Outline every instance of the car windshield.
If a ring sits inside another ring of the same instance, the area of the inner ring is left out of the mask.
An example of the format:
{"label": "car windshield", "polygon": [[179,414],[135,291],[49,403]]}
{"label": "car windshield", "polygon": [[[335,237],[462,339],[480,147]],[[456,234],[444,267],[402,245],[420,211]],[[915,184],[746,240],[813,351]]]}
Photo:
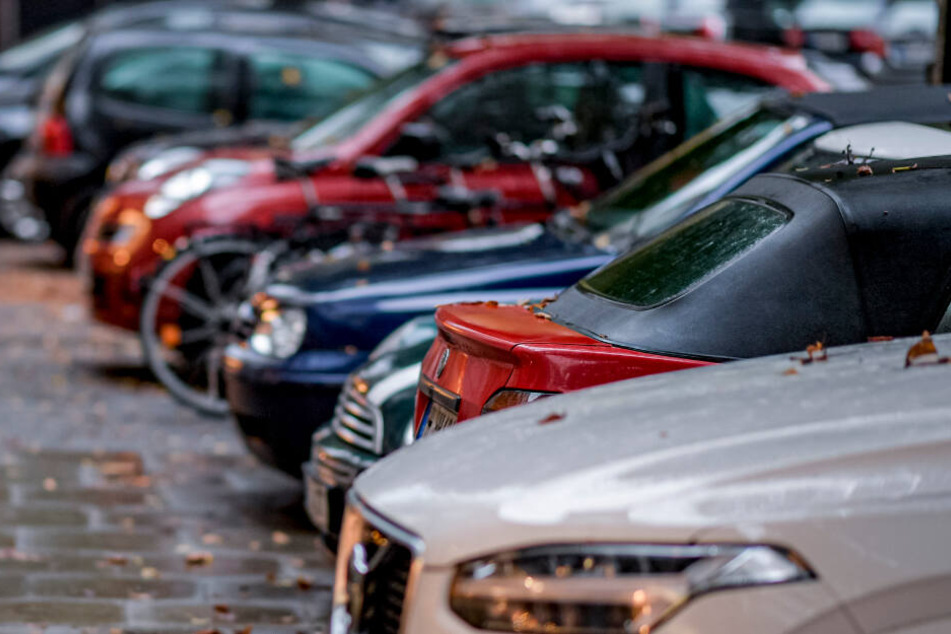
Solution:
{"label": "car windshield", "polygon": [[658,233],[678,221],[707,195],[790,136],[808,125],[809,119],[802,116],[787,117],[765,109],[757,108],[730,121],[716,125],[640,170],[627,184],[593,206],[586,215],[585,224],[590,231],[603,233],[596,241],[607,243],[621,249],[647,236]]}
{"label": "car windshield", "polygon": [[354,135],[381,112],[392,104],[398,101],[428,79],[447,67],[446,63],[433,63],[433,58],[378,84],[328,116],[294,139],[292,146],[294,150],[301,151],[313,150],[328,145],[336,144]]}
{"label": "car windshield", "polygon": [[742,199],[726,199],[710,206],[643,246],[616,260],[578,283],[581,290],[640,309],[651,308],[670,301],[698,285],[741,256],[787,223],[792,218],[790,213],[759,202]]}
{"label": "car windshield", "polygon": [[0,53],[0,72],[31,76],[41,74],[50,68],[59,58],[66,51],[77,44],[84,37],[85,29],[81,22],[73,22],[36,36],[12,48]]}

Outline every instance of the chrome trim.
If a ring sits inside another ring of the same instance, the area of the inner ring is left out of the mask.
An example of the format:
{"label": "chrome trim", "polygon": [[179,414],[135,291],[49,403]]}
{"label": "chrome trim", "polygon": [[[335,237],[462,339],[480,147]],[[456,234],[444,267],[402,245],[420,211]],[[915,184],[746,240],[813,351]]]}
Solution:
{"label": "chrome trim", "polygon": [[424,374],[421,374],[419,381],[419,391],[432,400],[454,413],[458,414],[462,397],[440,386]]}
{"label": "chrome trim", "polygon": [[403,603],[400,614],[399,634],[407,634],[405,619],[407,609],[414,601],[416,589],[424,564],[424,560],[422,556],[425,551],[425,543],[421,538],[377,513],[362,500],[354,489],[350,489],[346,497],[348,506],[352,508],[360,515],[364,522],[379,530],[387,537],[409,549],[412,555],[412,559],[405,589]]}
{"label": "chrome trim", "polygon": [[378,455],[382,454],[383,448],[383,425],[382,414],[377,406],[354,387],[354,377],[350,377],[338,399],[331,424],[334,433],[345,442]]}

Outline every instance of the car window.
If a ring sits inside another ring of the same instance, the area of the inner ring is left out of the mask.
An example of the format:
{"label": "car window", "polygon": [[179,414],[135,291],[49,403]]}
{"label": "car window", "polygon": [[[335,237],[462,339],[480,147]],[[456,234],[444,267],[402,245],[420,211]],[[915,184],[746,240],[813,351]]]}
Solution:
{"label": "car window", "polygon": [[803,117],[787,118],[769,110],[757,109],[752,112],[706,130],[681,146],[658,159],[639,172],[622,187],[592,206],[586,217],[586,224],[592,231],[605,231],[617,228],[617,238],[624,241],[636,230],[625,221],[637,218],[636,234],[641,235],[667,227],[704,196],[738,173],[743,167],[760,158],[807,123]]}
{"label": "car window", "polygon": [[[582,149],[622,135],[624,131],[618,121],[637,108],[643,98],[643,90],[639,90],[639,68],[632,65],[628,69],[624,91],[602,66],[585,63],[532,64],[489,74],[461,87],[434,106],[426,117],[445,133],[443,155],[451,156],[488,151],[488,139],[499,133],[505,133],[514,141],[528,143],[553,137],[573,149]],[[557,111],[569,117],[576,132],[559,137],[558,122],[552,117]]]}
{"label": "car window", "polygon": [[685,138],[689,138],[712,125],[716,121],[757,101],[767,92],[776,89],[756,79],[708,69],[684,68],[682,72],[683,89],[686,123]]}
{"label": "car window", "polygon": [[227,80],[219,52],[211,49],[182,47],[170,48],[148,48],[123,51],[115,54],[105,62],[99,77],[98,90],[100,94],[109,98],[131,104],[194,113],[212,113],[216,108],[217,97]]}
{"label": "car window", "polygon": [[411,68],[383,82],[379,82],[366,92],[332,113],[294,139],[293,148],[298,151],[312,150],[322,146],[341,142],[355,134],[384,110],[410,94],[431,77],[456,62],[450,60],[440,63],[430,60]]}
{"label": "car window", "polygon": [[85,29],[81,23],[75,22],[51,30],[31,38],[20,44],[0,53],[0,72],[11,73],[28,76],[38,76],[48,71],[65,52],[80,42],[84,35]]}
{"label": "car window", "polygon": [[316,58],[277,51],[264,51],[250,55],[249,61],[252,85],[248,114],[249,118],[260,120],[294,121],[312,117],[326,115],[367,88],[375,81],[375,77],[365,70],[337,60]]}
{"label": "car window", "polygon": [[791,214],[758,202],[741,199],[727,199],[710,206],[671,229],[647,244],[616,260],[579,283],[581,290],[638,308],[650,308],[669,301],[709,278],[790,221]]}

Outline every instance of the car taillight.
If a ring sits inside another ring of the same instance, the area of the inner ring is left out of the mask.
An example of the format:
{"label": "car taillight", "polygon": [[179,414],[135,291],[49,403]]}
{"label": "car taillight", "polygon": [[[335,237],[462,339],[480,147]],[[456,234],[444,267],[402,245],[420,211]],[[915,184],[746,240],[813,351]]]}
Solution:
{"label": "car taillight", "polygon": [[39,131],[40,151],[47,156],[59,157],[72,155],[74,148],[74,139],[68,123],[64,116],[52,114],[47,116],[41,121]]}
{"label": "car taillight", "polygon": [[793,28],[788,28],[783,31],[783,41],[786,46],[797,49],[802,48],[805,44],[805,32],[801,29],[797,27],[791,27]]}
{"label": "car taillight", "polygon": [[486,403],[481,414],[485,414],[513,407],[530,403],[539,399],[555,395],[551,392],[544,392],[509,389],[504,389],[495,393]]}
{"label": "car taillight", "polygon": [[868,52],[873,53],[882,58],[887,57],[887,45],[884,39],[879,34],[874,31],[865,29],[850,31],[850,49],[857,52]]}

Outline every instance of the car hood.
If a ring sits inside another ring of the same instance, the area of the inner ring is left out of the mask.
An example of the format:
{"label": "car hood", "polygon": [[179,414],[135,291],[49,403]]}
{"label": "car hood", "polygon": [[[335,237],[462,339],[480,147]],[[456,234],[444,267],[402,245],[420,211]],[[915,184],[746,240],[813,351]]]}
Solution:
{"label": "car hood", "polygon": [[[905,368],[905,353],[912,341],[902,341],[832,349],[827,360],[805,364],[786,355],[626,381],[545,400],[474,420],[427,438],[377,465],[357,481],[354,492],[372,509],[424,539],[427,563],[438,565],[531,544],[603,541],[680,541],[711,538],[787,543],[803,550],[808,561],[824,558],[822,528],[843,521],[868,527],[880,518],[900,517],[923,505],[947,511],[951,486],[946,467],[951,454],[951,407],[946,388],[951,375],[951,365]],[[951,351],[951,338],[937,339],[939,350]]]}
{"label": "car hood", "polygon": [[267,158],[284,153],[279,142],[280,138],[289,136],[296,128],[295,124],[271,122],[252,122],[239,126],[187,132],[163,136],[135,144],[124,151],[122,157],[142,161],[150,159],[162,152],[174,148],[185,147],[206,150],[205,157],[230,156],[234,158]]}
{"label": "car hood", "polygon": [[458,232],[431,238],[401,242],[394,248],[317,263],[291,266],[278,272],[275,283],[268,288],[268,293],[280,299],[297,303],[310,303],[375,297],[435,293],[492,285],[502,286],[507,279],[517,280],[531,275],[536,271],[557,269],[559,260],[593,258],[592,268],[606,259],[603,252],[588,244],[567,242],[538,224]]}

